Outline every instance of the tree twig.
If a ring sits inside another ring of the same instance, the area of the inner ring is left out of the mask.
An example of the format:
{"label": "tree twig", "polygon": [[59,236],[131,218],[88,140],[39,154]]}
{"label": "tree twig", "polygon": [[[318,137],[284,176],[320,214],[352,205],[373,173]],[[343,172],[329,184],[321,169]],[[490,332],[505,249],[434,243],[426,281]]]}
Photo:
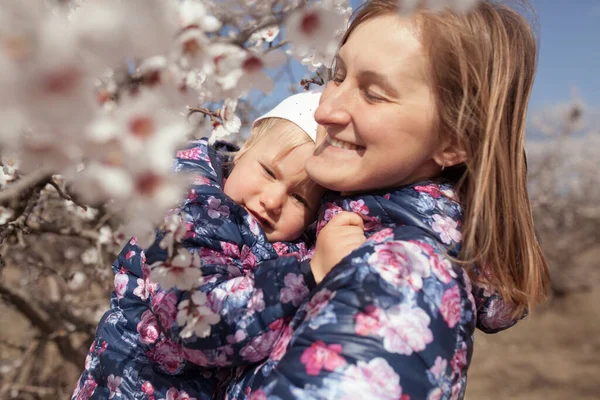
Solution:
{"label": "tree twig", "polygon": [[0,204],[7,204],[13,200],[18,199],[22,192],[26,191],[26,190],[42,184],[47,183],[52,179],[52,173],[47,170],[42,169],[23,176],[5,189],[0,192]]}
{"label": "tree twig", "polygon": [[56,190],[60,197],[67,200],[72,202],[86,211],[88,207],[85,205],[81,203],[75,198],[60,187],[60,186],[54,179],[50,179],[49,184]]}

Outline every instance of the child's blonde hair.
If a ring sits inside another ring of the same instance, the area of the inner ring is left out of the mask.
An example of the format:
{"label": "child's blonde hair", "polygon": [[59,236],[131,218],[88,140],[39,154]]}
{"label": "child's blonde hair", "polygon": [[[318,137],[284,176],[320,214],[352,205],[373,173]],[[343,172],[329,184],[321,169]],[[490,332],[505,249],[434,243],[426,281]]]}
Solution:
{"label": "child's blonde hair", "polygon": [[235,155],[233,160],[234,164],[240,159],[270,131],[280,125],[286,123],[290,125],[290,129],[287,129],[281,132],[281,139],[285,144],[278,154],[275,160],[276,164],[288,155],[293,150],[298,147],[307,143],[313,143],[312,139],[299,127],[292,122],[282,118],[271,117],[259,120],[255,123],[251,132],[250,136]]}
{"label": "child's blonde hair", "polygon": [[[516,315],[532,307],[546,295],[549,284],[548,267],[535,234],[531,207],[527,190],[527,173],[524,145],[526,113],[536,68],[537,58],[536,40],[528,22],[513,9],[493,1],[481,1],[467,13],[458,13],[451,10],[437,11],[418,9],[414,20],[429,60],[429,74],[438,112],[437,124],[440,134],[453,136],[468,156],[465,163],[443,171],[443,175],[455,181],[465,213],[461,259],[467,265],[479,265],[489,272],[477,279],[486,279],[495,286],[506,300],[514,302]],[[355,15],[342,41],[342,46],[356,27],[366,21],[378,16],[398,13],[398,0],[369,0]]]}

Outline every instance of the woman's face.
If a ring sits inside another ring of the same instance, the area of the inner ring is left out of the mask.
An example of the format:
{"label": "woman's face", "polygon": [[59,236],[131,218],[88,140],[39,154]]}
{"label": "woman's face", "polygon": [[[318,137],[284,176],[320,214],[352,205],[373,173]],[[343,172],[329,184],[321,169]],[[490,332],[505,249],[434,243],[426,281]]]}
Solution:
{"label": "woman's face", "polygon": [[384,15],[368,20],[357,27],[340,50],[335,64],[333,81],[327,85],[315,114],[316,120],[321,126],[314,155],[307,160],[306,170],[315,181],[329,189],[344,192],[352,192],[393,187],[432,177],[439,173],[443,154],[442,144],[434,127],[436,109],[430,85],[428,81],[425,54],[414,26],[408,19],[395,15]]}

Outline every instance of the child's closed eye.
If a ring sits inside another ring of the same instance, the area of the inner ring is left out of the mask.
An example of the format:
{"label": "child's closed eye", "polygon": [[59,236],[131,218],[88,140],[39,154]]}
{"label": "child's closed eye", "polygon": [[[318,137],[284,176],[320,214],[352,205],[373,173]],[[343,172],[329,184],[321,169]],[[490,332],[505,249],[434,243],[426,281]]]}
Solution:
{"label": "child's closed eye", "polygon": [[276,178],[275,174],[272,169],[269,168],[269,167],[262,163],[260,163],[260,164],[262,168],[264,173],[270,177],[271,179],[275,179]]}
{"label": "child's closed eye", "polygon": [[293,194],[292,197],[300,204],[309,209],[310,209],[310,207],[308,202],[305,198],[298,194]]}

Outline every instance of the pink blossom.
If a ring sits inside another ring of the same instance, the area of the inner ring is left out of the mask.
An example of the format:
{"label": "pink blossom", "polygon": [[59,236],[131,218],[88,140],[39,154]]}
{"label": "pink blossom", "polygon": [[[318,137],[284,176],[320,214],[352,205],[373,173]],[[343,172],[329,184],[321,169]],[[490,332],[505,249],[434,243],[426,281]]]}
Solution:
{"label": "pink blossom", "polygon": [[381,222],[378,216],[367,216],[363,217],[364,221],[364,229],[366,232],[375,231],[381,229]]}
{"label": "pink blossom", "polygon": [[161,366],[169,373],[174,373],[178,371],[184,361],[181,347],[174,343],[168,340],[164,340],[160,342],[153,348],[147,352],[148,357],[154,362]]}
{"label": "pink blossom", "polygon": [[422,280],[430,275],[429,261],[422,253],[420,246],[414,243],[402,241],[388,241],[374,247],[375,251],[369,258],[368,262],[384,280],[395,286],[399,286],[408,284],[416,290],[420,290],[423,284]]}
{"label": "pink blossom", "polygon": [[318,224],[317,229],[317,235],[318,235],[322,228],[336,215],[344,210],[336,204],[331,202],[327,204],[327,208],[324,212],[323,217],[321,220]]}
{"label": "pink blossom", "polygon": [[388,239],[393,239],[394,236],[393,231],[391,228],[384,228],[374,233],[370,236],[369,236],[368,240],[378,242],[382,242]]}
{"label": "pink blossom", "polygon": [[442,400],[443,396],[443,391],[440,387],[436,387],[432,389],[428,394],[427,400]]}
{"label": "pink blossom", "polygon": [[453,385],[452,388],[452,399],[459,399],[459,395],[462,388],[462,381],[459,381]]}
{"label": "pink blossom", "polygon": [[277,319],[270,324],[269,325],[269,329],[274,331],[278,331],[282,329],[285,325],[286,324],[283,318],[278,318],[280,319]]}
{"label": "pink blossom", "polygon": [[248,303],[248,309],[256,312],[260,312],[264,311],[265,307],[264,296],[262,289],[258,289],[254,291],[254,292]]}
{"label": "pink blossom", "polygon": [[204,176],[195,176],[194,179],[193,183],[196,185],[210,185],[211,183],[210,179]]}
{"label": "pink blossom", "polygon": [[183,348],[183,354],[184,358],[195,364],[199,366],[209,366],[210,364],[209,360],[209,356],[202,350],[195,349]]}
{"label": "pink blossom", "polygon": [[279,335],[279,331],[267,331],[267,332],[252,339],[245,347],[241,349],[240,354],[245,360],[254,363],[258,362],[268,357],[271,352],[276,341]]}
{"label": "pink blossom", "polygon": [[[204,264],[217,264],[226,265],[234,263],[231,258],[224,254],[225,250],[223,253],[207,248],[203,247],[199,249],[199,254],[201,259]],[[236,250],[238,246],[231,244]],[[239,251],[235,256],[235,257],[239,257]],[[227,242],[221,242],[221,245],[223,245]],[[231,254],[228,255],[231,256]]]}
{"label": "pink blossom", "polygon": [[126,292],[128,281],[128,275],[120,272],[115,275],[114,281],[115,291],[116,295],[119,300],[123,298]]}
{"label": "pink blossom", "polygon": [[147,395],[153,395],[154,393],[154,388],[151,382],[149,381],[147,381],[143,383],[141,388],[142,392],[146,394]]}
{"label": "pink blossom", "polygon": [[307,319],[319,314],[329,303],[334,296],[335,296],[335,292],[332,292],[327,289],[323,289],[313,295],[310,299],[307,308]]}
{"label": "pink blossom", "polygon": [[[190,189],[187,193],[186,197],[188,201],[194,202],[196,201],[198,197],[198,193],[193,189]],[[194,183],[196,183],[195,181]]]}
{"label": "pink blossom", "polygon": [[269,358],[274,361],[278,361],[282,359],[286,352],[289,343],[292,337],[293,330],[288,324],[283,330]]}
{"label": "pink blossom", "polygon": [[432,229],[436,232],[440,234],[440,237],[443,243],[449,244],[453,241],[457,243],[461,241],[462,237],[461,233],[457,230],[458,222],[449,217],[445,217],[436,213],[433,217],[434,221],[432,224]]}
{"label": "pink blossom", "polygon": [[199,147],[194,147],[194,148],[183,150],[181,150],[176,153],[176,157],[181,159],[188,160],[201,160],[202,158],[203,152],[201,148]]}
{"label": "pink blossom", "polygon": [[416,186],[415,185],[414,190],[421,192],[427,193],[432,197],[437,199],[442,195],[438,186],[431,184],[433,185],[421,186]]}
{"label": "pink blossom", "polygon": [[110,394],[109,399],[112,399],[115,395],[120,396],[121,394],[119,387],[121,385],[122,379],[121,377],[110,374],[107,378],[107,385],[110,391]]}
{"label": "pink blossom", "polygon": [[248,337],[243,329],[238,329],[235,333],[234,335],[228,335],[227,338],[227,342],[231,344],[239,343],[246,339]]}
{"label": "pink blossom", "polygon": [[170,388],[166,394],[166,399],[163,400],[198,400],[194,397],[190,397],[190,395],[186,392],[182,390],[182,391],[177,390],[177,389],[173,387],[171,388]]}
{"label": "pink blossom", "polygon": [[146,344],[150,344],[156,342],[160,335],[160,329],[155,316],[150,310],[146,310],[142,315],[140,322],[137,325],[137,330],[139,334],[140,338],[140,342]]}
{"label": "pink blossom", "polygon": [[77,388],[76,391],[76,396],[75,400],[87,400],[93,395],[98,384],[94,381],[92,377],[88,376],[81,389]]}
{"label": "pink blossom", "polygon": [[371,334],[375,334],[381,329],[381,325],[379,321],[381,313],[381,309],[371,305],[366,308],[364,313],[359,312],[355,316],[355,324],[356,322],[355,330],[356,334],[363,336],[367,336]]}
{"label": "pink blossom", "polygon": [[457,350],[452,358],[450,363],[452,367],[453,373],[457,375],[462,376],[463,372],[466,372],[467,362],[467,346],[463,341],[461,349]]}
{"label": "pink blossom", "polygon": [[284,243],[278,242],[273,243],[273,245],[276,252],[280,257],[288,252],[288,246]]}
{"label": "pink blossom", "polygon": [[251,232],[255,235],[259,235],[261,231],[261,228],[258,222],[253,216],[247,214],[246,218],[246,222],[247,222]]}
{"label": "pink blossom", "polygon": [[142,300],[146,300],[155,293],[158,287],[156,283],[151,282],[149,278],[147,277],[143,279],[139,278],[138,277],[137,282],[138,286],[134,289],[133,294],[137,296]]}
{"label": "pink blossom", "polygon": [[230,212],[228,206],[221,204],[221,200],[211,196],[208,200],[208,208],[207,212],[209,217],[214,219],[222,217],[228,217]]}
{"label": "pink blossom", "polygon": [[451,263],[448,259],[442,258],[436,254],[432,254],[429,259],[430,267],[434,274],[441,282],[445,283],[449,283],[452,278],[456,276]]}
{"label": "pink blossom", "polygon": [[254,282],[252,276],[247,276],[237,277],[231,279],[225,283],[225,289],[228,293],[233,294],[237,293],[240,294],[250,292],[254,287]]}
{"label": "pink blossom", "polygon": [[160,292],[152,297],[152,309],[154,313],[157,317],[162,326],[168,329],[172,326],[176,318],[177,310],[177,297],[174,292],[170,292],[166,294],[164,292]]}
{"label": "pink blossom", "polygon": [[240,258],[242,262],[242,267],[245,269],[254,270],[252,269],[256,268],[258,262],[255,254],[253,254],[251,248],[245,245],[243,245],[241,253]]}
{"label": "pink blossom", "polygon": [[305,283],[302,275],[298,274],[288,273],[284,278],[285,287],[281,290],[280,295],[280,299],[284,304],[287,303],[292,302],[293,305],[297,307],[303,300],[307,298],[309,291]]}
{"label": "pink blossom", "polygon": [[108,347],[108,345],[107,341],[103,341],[101,345],[100,351],[99,349],[98,351],[98,355],[102,354]]}
{"label": "pink blossom", "polygon": [[92,356],[89,352],[86,356],[84,367],[86,371],[87,370],[91,367],[92,360]]}
{"label": "pink blossom", "polygon": [[238,246],[236,244],[229,242],[220,242],[223,254],[230,257],[239,258],[240,254],[240,250]]}
{"label": "pink blossom", "polygon": [[357,200],[348,202],[352,212],[354,212],[358,214],[367,215],[369,214],[369,209],[367,205],[366,207],[364,200],[361,199]]}
{"label": "pink blossom", "polygon": [[422,309],[417,307],[413,308],[406,304],[400,304],[387,309],[381,319],[381,323],[382,327],[378,333],[383,337],[384,347],[389,352],[407,355],[424,350],[427,344],[433,342],[433,336],[432,332],[429,328],[430,318],[426,312]]}
{"label": "pink blossom", "polygon": [[367,362],[358,361],[356,365],[350,365],[345,372],[342,385],[346,394],[343,398],[348,400],[353,399],[404,400],[402,396],[402,389],[399,376],[384,358],[378,357]]}
{"label": "pink blossom", "polygon": [[261,389],[258,389],[250,394],[248,400],[267,400],[267,396],[265,392]]}
{"label": "pink blossom", "polygon": [[446,360],[439,356],[438,355],[434,363],[434,364],[429,370],[436,379],[439,379],[441,375],[445,373],[448,364],[447,360]]}
{"label": "pink blossom", "polygon": [[305,366],[307,375],[311,376],[315,376],[319,375],[322,369],[332,372],[338,368],[344,366],[346,363],[345,359],[340,355],[342,352],[342,346],[339,344],[326,345],[323,341],[318,340],[303,352],[300,360]]}
{"label": "pink blossom", "polygon": [[445,291],[442,297],[440,311],[444,319],[447,323],[450,328],[454,328],[460,320],[461,314],[461,296],[460,291],[458,286],[453,286],[453,287]]}

